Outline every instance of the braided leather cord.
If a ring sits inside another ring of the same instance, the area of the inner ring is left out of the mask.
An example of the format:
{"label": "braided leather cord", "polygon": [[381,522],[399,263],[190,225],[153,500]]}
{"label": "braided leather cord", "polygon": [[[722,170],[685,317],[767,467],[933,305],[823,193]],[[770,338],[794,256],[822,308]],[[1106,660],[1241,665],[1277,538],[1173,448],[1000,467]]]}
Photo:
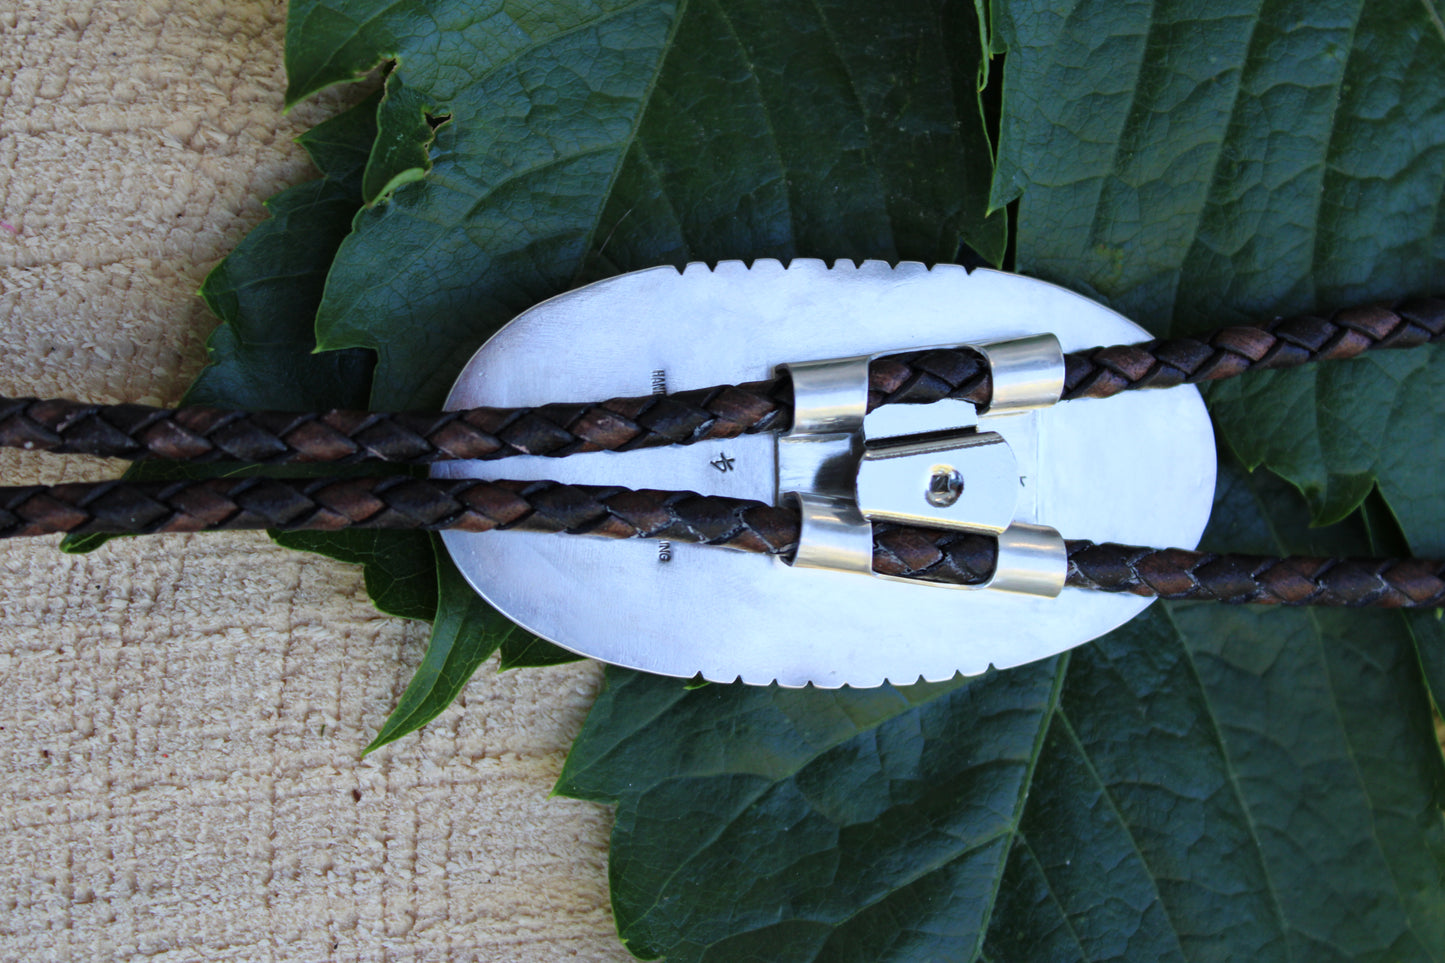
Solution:
{"label": "braided leather cord", "polygon": [[[200,407],[167,409],[136,405],[100,406],[62,400],[0,399],[0,446],[129,458],[158,458],[196,462],[231,460],[262,464],[377,461],[421,464],[450,459],[497,459],[520,454],[558,456],[597,450],[620,451],[729,438],[742,434],[787,429],[791,420],[791,383],[780,379],[597,402],[516,408],[482,408],[438,414],[335,411],[316,413],[248,412]],[[1216,330],[1208,335],[1157,340],[1145,344],[1101,347],[1066,355],[1065,400],[1107,397],[1125,390],[1167,387],[1231,377],[1251,370],[1281,368],[1353,357],[1369,349],[1412,347],[1445,339],[1445,299],[1425,298],[1346,309],[1325,318],[1306,315]],[[961,347],[882,356],[870,365],[869,411],[885,404],[924,404],[950,397],[987,406],[992,388],[988,367],[977,352]]]}
{"label": "braided leather cord", "polygon": [[1399,302],[1367,305],[1340,310],[1327,318],[1309,315],[1281,318],[1259,324],[1225,327],[1201,336],[1156,340],[1143,345],[1100,348],[1067,356],[1065,398],[1102,398],[1136,388],[1163,388],[1229,378],[1249,371],[1295,367],[1319,361],[1348,359],[1373,349],[1415,347],[1445,339],[1445,298],[1419,298]]}
{"label": "braided leather cord", "polygon": [[556,457],[597,450],[622,451],[735,437],[740,434],[785,429],[791,420],[792,386],[786,378],[600,402],[516,408],[482,408],[442,413],[392,413],[334,410],[314,413],[252,412],[196,406],[172,409],[130,404],[107,406],[64,400],[0,399],[0,446],[135,459],[155,458],[197,463],[231,461],[261,464],[375,461],[420,464],[456,459],[489,460],[524,454]]}
{"label": "braided leather cord", "polygon": [[1068,542],[1069,567],[1067,584],[1091,589],[1165,598],[1282,605],[1408,608],[1433,608],[1445,606],[1445,561],[1424,559],[1274,557],[1237,554],[1217,554],[1176,549],[1151,549],[1108,543]]}
{"label": "braided leather cord", "polygon": [[[1125,390],[1171,387],[1233,377],[1250,371],[1295,367],[1323,360],[1343,360],[1376,348],[1408,348],[1445,340],[1445,299],[1431,297],[1346,308],[1327,317],[1303,315],[1217,329],[1204,335],[1154,340],[1143,344],[1100,347],[1065,355],[1066,373],[1062,400],[1109,397]],[[951,397],[985,406],[991,398],[991,382],[981,357],[969,349],[934,349],[877,358],[870,369],[870,410],[884,403],[927,403]]]}
{"label": "braided leather cord", "polygon": [[426,479],[400,475],[377,478],[284,479],[256,477],[154,482],[118,481],[0,488],[0,538],[57,533],[157,533],[252,529],[333,531],[351,527],[373,529],[558,532],[616,538],[649,538],[714,545],[752,552],[786,556],[795,551],[800,527],[798,514],[760,502],[690,493],[539,482]]}
{"label": "braided leather cord", "polygon": [[[215,479],[172,482],[112,482],[0,488],[0,537],[95,532],[161,533],[243,529],[334,530],[349,527],[484,531],[504,529],[690,542],[788,558],[796,549],[801,525],[797,512],[755,501],[690,493],[537,482],[421,479],[391,475],[383,478],[297,479]],[[1166,598],[1291,605],[1435,607],[1445,605],[1445,561],[1416,559],[1334,559],[1232,555],[1070,541],[1067,585]],[[949,584],[976,585],[990,577],[996,562],[996,543],[989,536],[876,523],[873,568],[880,573]]]}
{"label": "braided leather cord", "polygon": [[[1445,606],[1445,561],[1422,559],[1275,557],[1150,548],[1077,540],[1067,541],[1068,567],[1066,586],[1171,599],[1298,606],[1433,608]],[[875,524],[874,570],[880,573],[953,584],[981,584],[992,573],[996,560],[994,541],[986,536]]]}
{"label": "braided leather cord", "polygon": [[[1431,608],[1445,607],[1445,560],[1417,559],[1275,557],[1150,548],[1077,540],[1067,541],[1068,562],[1066,586],[1171,599],[1300,606]],[[953,584],[981,584],[991,575],[996,559],[994,540],[986,536],[874,523],[874,569],[880,573]]]}

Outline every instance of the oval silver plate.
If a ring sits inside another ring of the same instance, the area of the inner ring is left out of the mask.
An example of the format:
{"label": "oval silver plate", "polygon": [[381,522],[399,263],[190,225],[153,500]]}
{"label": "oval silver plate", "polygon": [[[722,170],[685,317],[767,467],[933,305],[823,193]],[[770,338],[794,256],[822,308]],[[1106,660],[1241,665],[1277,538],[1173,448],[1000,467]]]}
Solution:
{"label": "oval silver plate", "polygon": [[[528,630],[580,654],[654,673],[721,681],[825,687],[903,684],[1014,666],[1059,653],[1118,627],[1152,600],[1069,588],[1057,599],[949,588],[788,566],[777,560],[701,546],[513,532],[445,533],[444,542],[464,576],[492,605]],[[583,401],[767,378],[780,363],[1055,333],[1066,351],[1149,339],[1148,332],[1094,302],[1045,282],[1000,272],[915,264],[764,260],[650,269],[602,281],[544,302],[514,319],[476,352],[453,387],[448,408]],[[1187,387],[1062,404],[1012,419],[1021,426],[1007,438],[1019,456],[1023,497],[1017,519],[1053,526],[1067,538],[1189,548],[1195,546],[1209,517],[1217,468],[1211,424],[1197,389]],[[529,479],[681,490],[775,501],[776,471],[773,435],[753,435],[717,443],[629,452],[439,464],[436,476]]]}

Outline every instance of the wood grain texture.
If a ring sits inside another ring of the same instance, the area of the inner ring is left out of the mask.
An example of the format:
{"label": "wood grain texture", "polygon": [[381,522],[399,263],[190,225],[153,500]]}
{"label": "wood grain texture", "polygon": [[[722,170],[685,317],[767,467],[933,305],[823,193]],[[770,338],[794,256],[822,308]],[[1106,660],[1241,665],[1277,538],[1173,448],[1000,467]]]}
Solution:
{"label": "wood grain texture", "polygon": [[[599,681],[592,665],[498,675],[484,667],[458,703],[425,731],[360,761],[358,752],[380,725],[423,652],[425,627],[378,615],[366,600],[358,569],[278,548],[257,533],[116,540],[89,557],[63,556],[50,537],[0,546],[0,863],[0,959],[127,958],[285,960],[630,960],[613,933],[605,880],[606,809],[547,796]],[[11,348],[0,360],[0,393],[64,396],[99,402],[175,403],[203,361],[203,342],[215,322],[193,294],[207,270],[265,215],[259,200],[312,174],[293,137],[335,108],[336,100],[281,114],[283,4],[266,0],[84,0],[63,4],[12,0],[0,19],[0,220],[16,230],[0,229],[0,329]],[[97,459],[0,453],[0,477],[8,484],[104,479],[118,468]]]}

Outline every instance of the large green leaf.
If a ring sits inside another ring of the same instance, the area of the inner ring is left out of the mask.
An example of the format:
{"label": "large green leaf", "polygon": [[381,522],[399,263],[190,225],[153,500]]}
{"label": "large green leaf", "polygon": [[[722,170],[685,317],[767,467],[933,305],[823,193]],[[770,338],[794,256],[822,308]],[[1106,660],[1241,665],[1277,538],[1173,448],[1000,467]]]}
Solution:
{"label": "large green leaf", "polygon": [[689,690],[683,682],[614,669],[567,761],[558,792],[619,804],[610,857],[613,902],[621,938],[640,957],[686,960],[966,959],[978,950],[1057,692],[1057,666],[1050,662],[975,679],[897,689],[826,691],[714,685]]}
{"label": "large green leaf", "polygon": [[[1433,959],[1445,945],[1440,802],[1442,772],[1411,640],[1396,615],[1233,611],[1199,606],[1153,615],[1069,657],[1062,697],[1047,734],[982,956],[994,959],[1362,959]],[[727,821],[726,840],[771,840],[777,866],[789,856],[819,858],[811,836],[800,854],[787,844],[787,829],[810,814],[775,810],[755,784],[731,794],[720,776],[667,818],[667,780],[690,771],[665,755],[655,770],[626,747],[626,732],[644,722],[671,723],[676,713],[656,716],[657,701],[643,697],[623,708],[605,700],[577,746],[578,759],[591,759],[588,742],[596,737],[617,765],[596,768],[586,786],[562,786],[620,803],[614,851],[645,853],[614,868],[614,898],[621,930],[634,948],[678,958],[734,958],[757,917],[793,921],[761,931],[767,960],[833,958],[850,918],[802,884],[783,902],[765,880],[750,886],[744,867],[717,866],[724,847],[698,843],[692,823]],[[1063,50],[1106,48],[1096,72],[1063,71],[1034,87],[1035,101],[1006,99],[1018,90],[1012,46],[1004,110],[1004,143],[1034,116],[1062,114],[1083,125],[1097,115],[1078,105],[1099,85],[1123,101],[1170,93],[1120,67],[1108,31],[1075,24],[1049,38]],[[1117,226],[1106,211],[1097,232],[1068,220],[1081,210],[1078,194],[1062,191],[1037,203],[1055,219],[1029,225],[1032,192],[1022,198],[1019,263],[1037,267],[1037,249],[1053,246],[1069,268],[1055,279],[1114,293],[1088,266],[1101,255],[1099,234]],[[1045,137],[1018,151],[1012,175],[1042,170],[1033,186],[1095,152],[1180,174],[1174,126],[1148,130],[1129,146],[1093,129],[1077,143]],[[1272,537],[1250,484],[1229,477],[1216,516],[1221,538],[1235,549],[1363,551],[1359,533],[1305,535],[1295,517],[1289,538]],[[1178,215],[1179,191],[1166,187],[1157,194],[1111,183],[1121,206],[1148,211],[1111,262],[1120,271],[1154,255],[1162,240],[1147,235]],[[944,949],[912,943],[902,934],[947,932],[947,911],[930,920],[922,900],[894,928],[898,943],[859,956],[882,959],[970,958],[976,934],[956,932]],[[892,838],[861,832],[838,836],[831,855],[835,863],[869,862],[900,891],[910,880],[888,860]],[[1190,50],[1227,73],[1232,63],[1207,35],[1150,52],[1148,65],[1179,63]],[[720,713],[740,756],[779,749]],[[1239,280],[1222,272],[1194,285],[1194,293],[1217,305]],[[1251,278],[1282,301],[1300,280],[1281,262],[1270,279]],[[700,732],[681,723],[669,736],[683,746],[694,745]],[[833,760],[832,779],[846,787],[859,770]],[[1140,9],[1103,4],[1089,8],[1104,20]],[[1252,242],[1289,248],[1288,230]],[[1289,508],[1288,495],[1261,481],[1274,504]],[[1189,13],[1171,6],[1158,18],[1184,21]],[[1324,285],[1337,264],[1322,267],[1311,282]],[[1146,292],[1153,268],[1127,289]],[[693,883],[701,864],[716,888]],[[1027,13],[1051,25],[1055,15],[1032,7]],[[887,794],[860,794],[860,811]],[[1130,309],[1157,324],[1143,300]]]}
{"label": "large green leaf", "polygon": [[[338,48],[352,73],[393,59],[372,165],[397,164],[368,174],[368,183],[401,184],[358,217],[354,232],[337,256],[317,323],[319,342],[325,348],[372,347],[380,357],[371,400],[382,408],[437,407],[466,356],[498,325],[528,305],[565,288],[592,237],[601,205],[633,135],[670,37],[674,11],[672,0],[613,0],[548,4],[546,10],[456,2],[410,5],[346,2],[294,3],[288,27],[287,60],[293,95],[334,79]],[[429,124],[416,122],[426,113],[450,117],[435,133],[429,168],[419,180],[411,171],[418,152],[402,148],[407,139],[433,138]]]}
{"label": "large green leaf", "polygon": [[[314,320],[332,262],[362,202],[362,182],[377,129],[375,117],[380,97],[375,94],[299,138],[323,177],[284,191],[266,203],[270,216],[207,276],[200,293],[222,323],[208,341],[209,362],[187,393],[183,403],[242,408],[307,411],[332,407],[366,408],[374,354],[361,349],[322,353],[316,351]],[[352,531],[337,533],[303,532],[274,534],[278,543],[365,565],[366,588],[380,609],[403,617],[429,619],[436,613],[437,577],[430,537],[421,533]],[[314,474],[335,472],[328,465],[296,469]],[[166,466],[142,465],[147,471],[166,471]]]}
{"label": "large green leaf", "polygon": [[[398,5],[350,0],[315,0],[292,4],[286,54],[293,98],[393,60],[367,183],[395,188],[361,215],[333,265],[317,326],[323,347],[371,347],[380,354],[372,400],[379,407],[437,405],[471,349],[515,313],[596,273],[698,259],[795,255],[953,260],[967,241],[994,259],[1002,253],[1002,218],[984,219],[989,164],[975,90],[954,77],[961,63],[971,81],[979,47],[973,7],[930,0],[909,0],[878,10],[855,3],[626,0],[550,3],[541,8],[442,3]],[[427,170],[418,171],[419,145],[430,142]]]}
{"label": "large green leaf", "polygon": [[[610,868],[619,931],[636,954],[673,960],[1024,960],[1445,959],[1445,777],[1410,639],[1398,615],[1160,605],[1118,632],[1055,661],[948,685],[833,693],[714,685],[689,692],[682,683],[614,670],[562,774],[560,792],[619,804]],[[1282,485],[1232,469],[1224,474],[1212,540],[1246,551],[1361,552],[1364,537],[1356,526],[1310,531],[1302,507]],[[1010,853],[1001,877],[995,859]]]}
{"label": "large green leaf", "polygon": [[[1411,642],[1398,616],[1388,613],[1315,612],[1193,605],[1155,608],[1126,628],[1075,653],[990,934],[988,955],[998,959],[1438,959],[1445,954],[1445,831],[1439,810],[1445,781]],[[1307,531],[1303,506],[1293,507],[1281,484],[1235,471],[1224,473],[1210,543],[1242,551],[1360,553],[1366,546],[1357,527]]]}
{"label": "large green leaf", "polygon": [[[994,203],[1019,198],[1017,267],[1095,293],[1153,330],[1196,330],[1242,320],[1445,290],[1445,26],[1433,0],[1221,0],[1204,4],[1155,0],[995,0],[996,26],[1009,58]],[[1322,521],[1339,520],[1355,508],[1377,481],[1417,551],[1445,551],[1445,513],[1431,466],[1445,461],[1445,434],[1433,429],[1434,407],[1445,385],[1445,354],[1434,351],[1268,374],[1218,386],[1209,398],[1223,435],[1250,465],[1265,464],[1300,486]]]}
{"label": "large green leaf", "polygon": [[[200,293],[222,323],[208,341],[209,363],[186,394],[185,403],[256,409],[299,410],[366,407],[374,355],[362,349],[317,353],[314,319],[334,256],[363,203],[364,179],[377,137],[378,93],[299,138],[323,176],[283,192],[266,203],[270,216],[207,276]],[[421,667],[391,718],[369,748],[383,745],[431,720],[450,703],[479,664],[501,644],[508,647],[513,664],[550,664],[559,661],[554,648],[506,622],[475,595],[447,559],[437,559],[440,543],[427,533],[354,531],[273,533],[278,543],[364,565],[367,592],[381,610],[404,617],[431,620],[442,610]],[[130,473],[159,477],[198,473],[196,468],[143,463]],[[334,466],[298,466],[292,472],[334,474]],[[97,546],[103,538],[76,540],[81,551]],[[215,473],[238,470],[222,464],[201,469]],[[354,470],[376,472],[376,465]]]}

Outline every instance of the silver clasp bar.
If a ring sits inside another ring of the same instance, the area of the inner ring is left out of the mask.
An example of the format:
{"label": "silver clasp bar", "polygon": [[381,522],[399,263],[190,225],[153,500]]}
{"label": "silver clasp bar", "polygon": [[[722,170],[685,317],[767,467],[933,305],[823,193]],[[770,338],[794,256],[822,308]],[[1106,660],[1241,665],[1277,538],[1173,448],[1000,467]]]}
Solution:
{"label": "silver clasp bar", "polygon": [[777,439],[777,498],[795,500],[802,514],[802,529],[794,566],[881,575],[872,570],[873,520],[991,535],[998,540],[997,564],[991,578],[974,588],[1055,598],[1062,590],[1068,568],[1064,540],[1054,528],[1019,520],[1021,475],[1016,453],[1002,434],[989,428],[1059,402],[1064,385],[1064,361],[1059,342],[1051,333],[972,346],[990,364],[993,398],[986,410],[958,401],[888,407],[886,419],[867,417],[868,367],[874,355],[781,365],[793,382],[794,416],[792,429]]}

